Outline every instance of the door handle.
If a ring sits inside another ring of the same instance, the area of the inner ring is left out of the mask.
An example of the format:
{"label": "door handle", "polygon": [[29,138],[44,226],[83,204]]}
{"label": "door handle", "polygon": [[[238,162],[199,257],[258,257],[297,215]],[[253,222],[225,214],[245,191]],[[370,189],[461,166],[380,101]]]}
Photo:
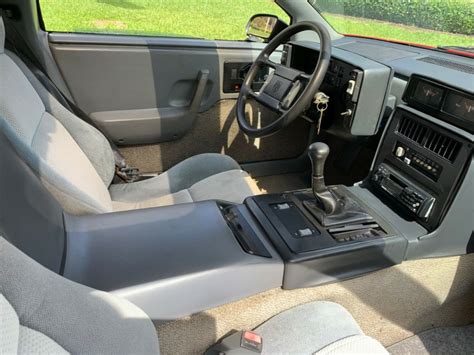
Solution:
{"label": "door handle", "polygon": [[189,108],[190,113],[194,114],[195,113],[197,114],[201,105],[207,84],[210,72],[206,69],[201,69],[198,74],[197,79],[197,83],[195,91],[190,105]]}

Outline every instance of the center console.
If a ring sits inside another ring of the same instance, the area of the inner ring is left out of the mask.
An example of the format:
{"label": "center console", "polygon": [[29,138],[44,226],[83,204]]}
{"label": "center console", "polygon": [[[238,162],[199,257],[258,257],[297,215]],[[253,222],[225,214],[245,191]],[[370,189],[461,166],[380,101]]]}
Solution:
{"label": "center console", "polygon": [[255,217],[285,263],[285,269],[282,286],[286,289],[305,287],[357,276],[372,271],[399,263],[403,260],[407,242],[385,219],[352,192],[350,187],[340,186],[326,187],[324,180],[324,165],[330,149],[325,143],[313,143],[309,149],[309,154],[312,164],[313,178],[312,189],[285,193],[256,196],[247,199],[245,204]]}
{"label": "center console", "polygon": [[[431,238],[436,235],[456,196],[472,159],[472,137],[463,130],[468,119],[474,121],[472,114],[467,108],[460,113],[461,108],[469,106],[473,96],[446,88],[435,92],[432,80],[427,83],[417,77],[408,84],[405,96],[407,103],[417,99],[421,103],[415,107],[399,104],[386,128],[378,148],[370,174],[363,182],[352,187],[340,186],[326,186],[324,180],[324,166],[330,148],[323,143],[313,143],[308,151],[312,166],[312,189],[251,197],[244,202],[284,261],[283,288],[288,289],[312,286],[328,282],[346,279],[399,263],[406,259],[410,246]],[[420,110],[423,105],[429,105],[430,114],[437,110],[439,114],[434,117]],[[452,95],[460,98],[457,105],[451,105]],[[439,120],[445,121],[455,126],[440,125]],[[441,96],[435,99],[431,97],[436,94]]]}

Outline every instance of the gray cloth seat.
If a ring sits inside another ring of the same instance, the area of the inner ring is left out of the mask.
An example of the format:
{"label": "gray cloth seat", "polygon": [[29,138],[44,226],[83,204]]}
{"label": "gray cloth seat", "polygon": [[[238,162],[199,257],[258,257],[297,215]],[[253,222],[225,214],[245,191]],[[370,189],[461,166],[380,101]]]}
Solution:
{"label": "gray cloth seat", "polygon": [[[158,338],[153,323],[142,310],[125,300],[104,292],[95,290],[68,280],[48,270],[24,254],[0,237],[0,354],[65,354],[69,353],[106,354],[159,354]],[[337,354],[358,353],[387,354],[382,345],[375,340],[365,335],[347,310],[333,302],[314,302],[288,310],[272,318],[257,328],[256,332],[263,336],[263,354]]]}
{"label": "gray cloth seat", "polygon": [[241,204],[246,197],[260,193],[255,183],[232,158],[219,154],[206,154],[193,157],[184,161],[160,176],[141,182],[125,185],[112,185],[115,169],[113,152],[106,138],[96,129],[78,118],[59,103],[43,86],[20,59],[12,53],[4,50],[5,30],[0,17],[0,127],[22,159],[26,162],[43,184],[62,206],[65,211],[74,214],[94,214],[214,199],[224,200]]}
{"label": "gray cloth seat", "polygon": [[376,340],[365,335],[350,313],[344,307],[332,302],[319,301],[302,305],[286,311],[272,318],[256,328],[256,332],[263,337],[263,354],[339,354],[388,354],[384,347]]}
{"label": "gray cloth seat", "polygon": [[43,267],[13,246],[0,236],[0,354],[64,353],[85,354],[155,354],[159,352],[158,341],[154,325],[143,311],[129,302],[105,292],[95,290],[68,280]]}
{"label": "gray cloth seat", "polygon": [[109,189],[114,210],[124,210],[183,203],[213,199],[241,203],[246,197],[260,193],[260,191],[255,183],[247,173],[241,170],[239,165],[231,158],[225,155],[208,153],[195,156],[185,160],[165,172],[154,178],[135,183],[111,185]]}

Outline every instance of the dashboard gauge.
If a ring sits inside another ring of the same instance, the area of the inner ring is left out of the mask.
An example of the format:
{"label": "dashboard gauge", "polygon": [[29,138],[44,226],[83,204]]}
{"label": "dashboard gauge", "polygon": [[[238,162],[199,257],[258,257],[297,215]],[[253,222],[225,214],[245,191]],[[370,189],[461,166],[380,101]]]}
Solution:
{"label": "dashboard gauge", "polygon": [[444,91],[442,88],[420,81],[417,86],[414,95],[414,99],[420,103],[426,105],[436,108],[439,108],[441,101],[443,97]]}
{"label": "dashboard gauge", "polygon": [[469,98],[458,94],[453,92],[449,92],[447,96],[443,109],[443,111],[452,115],[474,123],[474,99]]}
{"label": "dashboard gauge", "polygon": [[403,96],[403,100],[410,106],[420,111],[466,130],[474,134],[474,94],[471,92],[466,92],[458,88],[450,87],[443,83],[417,75],[412,75]]}

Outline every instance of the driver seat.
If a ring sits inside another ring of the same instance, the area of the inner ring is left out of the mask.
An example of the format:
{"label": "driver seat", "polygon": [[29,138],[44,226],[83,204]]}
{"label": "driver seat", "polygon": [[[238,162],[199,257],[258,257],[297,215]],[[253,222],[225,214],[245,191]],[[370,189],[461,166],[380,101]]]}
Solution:
{"label": "driver seat", "polygon": [[180,163],[157,177],[139,182],[124,184],[112,184],[115,168],[113,152],[106,138],[96,129],[83,121],[62,106],[42,85],[23,62],[14,54],[4,49],[5,31],[2,18],[0,16],[0,129],[14,147],[21,159],[25,161],[48,190],[59,202],[66,212],[78,215],[103,213],[144,208],[215,199],[238,203],[242,203],[246,197],[261,193],[256,184],[248,174],[230,157],[219,154],[203,154],[192,157]]}

